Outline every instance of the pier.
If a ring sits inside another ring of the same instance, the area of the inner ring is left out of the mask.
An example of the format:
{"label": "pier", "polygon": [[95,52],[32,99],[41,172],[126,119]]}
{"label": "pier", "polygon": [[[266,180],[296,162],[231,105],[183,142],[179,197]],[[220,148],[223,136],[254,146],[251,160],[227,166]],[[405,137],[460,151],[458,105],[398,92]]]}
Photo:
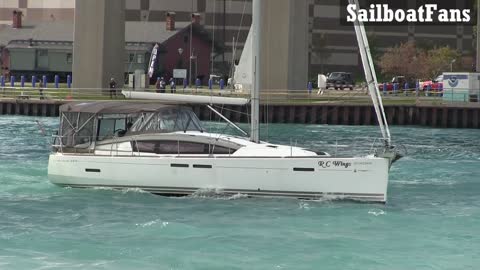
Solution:
{"label": "pier", "polygon": [[[327,103],[329,104],[309,104],[303,105],[273,104],[266,106],[261,106],[260,114],[262,123],[326,124],[331,125],[377,125],[374,109],[369,105],[360,105]],[[478,129],[480,125],[480,106],[456,105],[434,105],[428,104],[422,105],[417,104],[413,105],[385,105],[389,125],[412,126],[421,126],[437,128],[473,128]],[[6,99],[0,101],[0,115],[14,115],[58,117],[59,113],[59,107],[68,101],[50,100],[28,100]],[[224,106],[217,109],[234,122],[248,123],[249,106]],[[216,121],[220,119],[204,106],[193,106],[195,112],[202,121]]]}

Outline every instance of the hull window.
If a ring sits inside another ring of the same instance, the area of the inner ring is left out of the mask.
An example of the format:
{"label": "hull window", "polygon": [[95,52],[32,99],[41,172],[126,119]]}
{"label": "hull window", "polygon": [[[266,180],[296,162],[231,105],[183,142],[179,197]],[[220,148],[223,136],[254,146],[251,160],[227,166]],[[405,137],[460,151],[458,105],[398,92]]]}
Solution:
{"label": "hull window", "polygon": [[187,155],[206,154],[204,155],[213,154],[233,154],[236,150],[228,148],[206,144],[189,142],[169,141],[141,141],[139,142],[132,142],[132,146],[135,152],[151,153],[158,154],[182,154]]}

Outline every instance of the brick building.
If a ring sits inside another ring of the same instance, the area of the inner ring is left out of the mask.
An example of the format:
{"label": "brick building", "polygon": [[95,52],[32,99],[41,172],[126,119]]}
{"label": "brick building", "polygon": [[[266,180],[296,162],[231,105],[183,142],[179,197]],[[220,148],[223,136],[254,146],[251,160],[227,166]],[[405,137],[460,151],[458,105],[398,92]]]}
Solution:
{"label": "brick building", "polygon": [[[220,45],[214,59],[214,69],[221,69],[229,66],[232,59],[238,60],[251,23],[252,5],[250,0],[126,0],[126,21],[164,21],[166,11],[175,11],[178,21],[188,21],[191,13],[197,12],[205,19],[201,22],[207,30],[211,32],[212,39]],[[295,0],[308,2],[309,22],[307,26],[309,34],[309,72],[311,77],[320,72],[347,71],[360,72],[361,68],[353,26],[345,26],[340,24],[340,0]],[[401,26],[368,26],[367,31],[373,38],[375,47],[380,51],[405,41],[414,40],[423,45],[447,45],[461,52],[468,63],[468,59],[474,57],[473,27],[464,25],[431,26],[410,24]],[[13,10],[21,10],[26,20],[31,22],[50,21],[72,21],[74,12],[74,0],[5,0],[0,2],[0,22],[10,23]],[[234,37],[238,46],[236,55],[232,57],[232,49],[234,45]],[[407,0],[408,6],[414,7],[419,0]]]}
{"label": "brick building", "polygon": [[[158,53],[153,81],[158,76],[169,78],[173,76],[173,69],[187,69],[189,65],[189,52],[191,44],[193,57],[192,64],[192,74],[205,82],[210,72],[210,56],[213,44],[210,34],[199,22],[199,17],[190,18],[190,21],[177,21],[174,12],[163,15],[169,17],[169,21],[153,22],[127,21],[125,27],[125,54],[117,57],[124,57],[124,73],[133,73],[137,70],[143,70],[143,74],[147,72],[152,49],[155,44],[159,45]],[[23,22],[21,18],[16,18],[17,14],[21,15],[21,11],[13,11],[15,14],[11,24],[0,25],[0,46],[2,75],[15,75],[17,79],[21,76],[44,75],[51,77],[58,74],[64,81],[68,74],[72,74],[73,52],[73,21],[38,21],[33,23]]]}

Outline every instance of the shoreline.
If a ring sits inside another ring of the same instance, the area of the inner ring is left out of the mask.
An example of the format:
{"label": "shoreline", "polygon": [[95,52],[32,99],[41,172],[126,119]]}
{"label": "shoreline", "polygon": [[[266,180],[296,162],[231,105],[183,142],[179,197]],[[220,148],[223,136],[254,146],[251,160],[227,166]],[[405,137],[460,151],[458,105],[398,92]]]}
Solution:
{"label": "shoreline", "polygon": [[[260,107],[260,118],[262,123],[317,124],[340,125],[377,125],[375,111],[370,104],[338,103],[300,104],[269,104],[267,110],[265,105]],[[404,104],[384,105],[389,125],[402,126],[420,126],[438,128],[480,128],[480,106],[471,104],[467,106],[463,104],[418,104]],[[62,100],[40,100],[0,99],[0,115],[13,115],[58,117],[59,106],[72,101]],[[234,122],[243,123],[248,123],[249,106],[223,106],[224,116]],[[219,120],[216,115],[211,115],[211,111],[204,106],[194,104],[193,109],[200,119],[204,121],[213,120]]]}

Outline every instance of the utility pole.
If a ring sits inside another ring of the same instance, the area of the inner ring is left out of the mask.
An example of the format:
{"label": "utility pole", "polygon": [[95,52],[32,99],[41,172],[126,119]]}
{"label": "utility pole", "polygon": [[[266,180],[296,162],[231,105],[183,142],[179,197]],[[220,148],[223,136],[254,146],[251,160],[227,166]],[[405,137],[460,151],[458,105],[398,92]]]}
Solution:
{"label": "utility pole", "polygon": [[223,45],[224,47],[222,55],[222,64],[225,65],[225,57],[226,39],[226,0],[223,0]]}
{"label": "utility pole", "polygon": [[213,24],[212,39],[212,43],[211,60],[211,71],[210,75],[214,74],[214,64],[215,46],[215,32],[216,14],[216,4],[217,0],[214,0],[213,5]]}
{"label": "utility pole", "polygon": [[476,34],[476,72],[480,72],[480,0],[478,0],[476,1],[477,7],[477,15]]}
{"label": "utility pole", "polygon": [[191,3],[191,14],[190,35],[189,39],[190,43],[189,50],[190,51],[189,56],[189,75],[188,73],[189,81],[189,85],[191,88],[192,84],[192,49],[193,41],[192,43],[193,35],[193,23],[194,5],[194,0],[192,0]]}

